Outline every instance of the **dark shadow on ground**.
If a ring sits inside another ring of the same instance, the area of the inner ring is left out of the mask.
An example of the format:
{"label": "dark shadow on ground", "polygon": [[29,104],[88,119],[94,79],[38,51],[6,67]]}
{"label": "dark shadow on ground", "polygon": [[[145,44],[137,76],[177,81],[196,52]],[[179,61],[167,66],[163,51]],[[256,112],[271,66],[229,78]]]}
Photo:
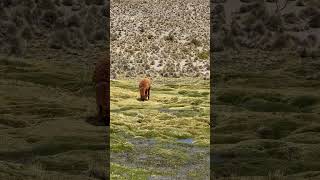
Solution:
{"label": "dark shadow on ground", "polygon": [[107,121],[99,121],[96,116],[91,116],[86,118],[86,122],[94,126],[110,126],[110,120],[108,117]]}

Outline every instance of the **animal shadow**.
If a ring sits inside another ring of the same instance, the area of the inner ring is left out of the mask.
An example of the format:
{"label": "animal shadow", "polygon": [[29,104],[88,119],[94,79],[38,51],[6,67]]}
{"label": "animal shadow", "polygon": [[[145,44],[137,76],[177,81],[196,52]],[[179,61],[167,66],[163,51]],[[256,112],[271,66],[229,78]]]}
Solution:
{"label": "animal shadow", "polygon": [[140,98],[136,98],[137,101],[142,101],[140,102],[149,101],[147,100],[143,100]]}
{"label": "animal shadow", "polygon": [[86,118],[86,122],[89,124],[93,125],[94,126],[110,126],[110,118],[107,119],[107,123],[106,121],[98,121],[97,117],[95,116],[90,116]]}

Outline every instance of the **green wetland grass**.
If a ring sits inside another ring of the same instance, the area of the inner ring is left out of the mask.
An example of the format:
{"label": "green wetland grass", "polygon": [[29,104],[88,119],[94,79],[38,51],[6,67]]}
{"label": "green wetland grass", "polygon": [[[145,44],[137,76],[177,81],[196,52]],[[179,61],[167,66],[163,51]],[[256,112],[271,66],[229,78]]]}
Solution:
{"label": "green wetland grass", "polygon": [[210,113],[209,100],[209,81],[205,81],[200,79],[184,78],[170,79],[171,78],[159,79],[154,79],[152,83],[150,101],[139,101],[138,78],[135,79],[123,79],[111,81],[111,125],[110,129],[111,143],[111,179],[137,179],[160,178],[197,179],[209,179],[209,148],[210,140],[209,117]]}
{"label": "green wetland grass", "polygon": [[[211,174],[218,179],[262,179],[289,180],[319,179],[320,166],[319,162],[320,152],[319,126],[320,110],[319,81],[314,78],[319,72],[313,67],[319,67],[319,58],[302,58],[294,54],[283,51],[279,52],[249,51],[250,50],[228,56],[222,53],[218,54],[225,58],[214,70],[215,84],[215,92],[212,98],[215,117],[215,125],[212,129],[213,141],[211,152]],[[231,64],[229,57],[239,60],[239,63],[235,62]]]}
{"label": "green wetland grass", "polygon": [[30,59],[23,59],[11,57],[0,57],[0,132],[1,136],[0,145],[0,155],[1,159],[0,172],[0,179],[37,179],[45,180],[53,179],[64,180],[68,179],[75,180],[85,180],[106,177],[106,148],[105,137],[107,131],[105,127],[94,126],[86,121],[87,119],[94,118],[96,111],[95,106],[94,89],[91,80],[92,70],[87,67],[75,64],[71,66],[63,62],[45,61]]}

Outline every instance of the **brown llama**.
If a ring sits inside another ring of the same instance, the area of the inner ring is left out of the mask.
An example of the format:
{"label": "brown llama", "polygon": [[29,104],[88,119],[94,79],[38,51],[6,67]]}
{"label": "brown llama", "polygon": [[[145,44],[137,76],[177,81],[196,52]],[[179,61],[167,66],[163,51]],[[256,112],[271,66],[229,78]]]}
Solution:
{"label": "brown llama", "polygon": [[109,66],[108,61],[105,59],[100,59],[96,64],[93,76],[93,79],[92,79],[95,84],[96,92],[96,102],[98,114],[98,121],[100,122],[104,122],[108,127],[110,123],[110,114],[109,110],[110,106],[109,103],[110,97],[110,93]]}
{"label": "brown llama", "polygon": [[145,78],[141,80],[139,84],[140,95],[140,99],[143,101],[151,99],[150,98],[150,94],[151,84],[151,80],[147,78]]}

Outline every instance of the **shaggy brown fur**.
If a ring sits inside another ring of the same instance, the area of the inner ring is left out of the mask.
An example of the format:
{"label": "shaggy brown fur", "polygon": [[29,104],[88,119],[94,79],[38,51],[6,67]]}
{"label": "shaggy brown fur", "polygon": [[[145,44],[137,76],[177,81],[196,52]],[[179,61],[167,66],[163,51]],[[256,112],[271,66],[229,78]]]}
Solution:
{"label": "shaggy brown fur", "polygon": [[140,95],[141,100],[143,101],[148,99],[149,101],[150,97],[151,81],[151,80],[147,78],[143,78],[145,79],[141,80],[139,85]]}
{"label": "shaggy brown fur", "polygon": [[103,122],[105,122],[107,126],[108,125],[110,124],[110,118],[109,120],[110,115],[109,106],[110,93],[109,66],[108,61],[104,59],[101,59],[101,60],[97,62],[95,68],[93,78],[93,82],[95,83],[96,87],[96,100],[98,115],[98,121]]}

